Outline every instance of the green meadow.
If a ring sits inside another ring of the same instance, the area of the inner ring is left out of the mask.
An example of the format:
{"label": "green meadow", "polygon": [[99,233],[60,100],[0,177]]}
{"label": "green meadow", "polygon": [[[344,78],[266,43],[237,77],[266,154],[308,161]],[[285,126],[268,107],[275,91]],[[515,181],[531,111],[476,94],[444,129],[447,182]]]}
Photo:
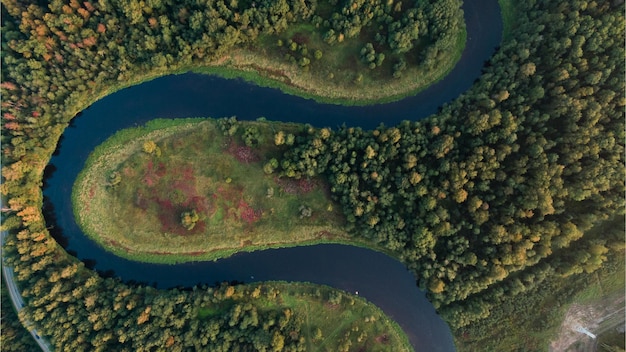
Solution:
{"label": "green meadow", "polygon": [[330,199],[327,185],[323,178],[293,179],[279,176],[274,170],[278,165],[275,160],[303,125],[260,122],[235,122],[222,119],[221,129],[217,120],[205,119],[185,119],[181,120],[156,120],[143,127],[120,131],[96,149],[90,157],[74,186],[72,199],[77,222],[87,235],[104,247],[120,256],[141,261],[167,263],[224,258],[236,252],[290,246],[323,243],[353,243],[354,239],[343,231],[344,218],[338,206]]}

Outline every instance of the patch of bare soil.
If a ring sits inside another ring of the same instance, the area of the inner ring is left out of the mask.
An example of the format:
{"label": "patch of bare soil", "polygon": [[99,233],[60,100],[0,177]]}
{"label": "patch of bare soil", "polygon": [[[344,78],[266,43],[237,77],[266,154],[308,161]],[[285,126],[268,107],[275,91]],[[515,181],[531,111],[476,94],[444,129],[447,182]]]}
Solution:
{"label": "patch of bare soil", "polygon": [[563,351],[594,351],[595,342],[592,338],[577,330],[578,327],[582,327],[594,334],[599,333],[600,326],[605,320],[614,318],[616,314],[624,315],[625,296],[607,298],[588,305],[572,304],[567,312],[559,333],[556,339],[551,342],[550,347],[550,351],[558,352]]}

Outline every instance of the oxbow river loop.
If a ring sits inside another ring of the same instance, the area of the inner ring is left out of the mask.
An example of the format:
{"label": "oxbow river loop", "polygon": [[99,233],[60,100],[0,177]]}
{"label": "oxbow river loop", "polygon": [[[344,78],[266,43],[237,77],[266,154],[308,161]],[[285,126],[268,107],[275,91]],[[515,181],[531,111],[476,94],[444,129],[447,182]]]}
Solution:
{"label": "oxbow river loop", "polygon": [[305,281],[329,285],[367,298],[400,324],[408,336],[416,351],[455,351],[450,330],[416,286],[415,279],[399,261],[375,251],[343,245],[322,245],[243,253],[215,262],[203,262],[174,265],[147,264],[125,260],[103,250],[83,234],[74,221],[70,197],[73,183],[91,151],[118,130],[142,124],[154,118],[237,116],[241,120],[263,117],[273,120],[307,123],[318,127],[357,126],[367,129],[383,124],[390,126],[405,120],[418,120],[435,113],[440,106],[466,91],[479,76],[484,65],[500,43],[502,30],[500,10],[496,0],[465,1],[464,7],[468,38],[461,60],[444,79],[415,96],[393,103],[362,107],[349,107],[325,104],[284,94],[278,90],[260,87],[241,81],[194,74],[187,74],[163,77],[112,94],[95,103],[75,118],[66,130],[48,167],[44,187],[46,221],[53,226],[54,235],[68,251],[102,274],[116,276],[127,282],[141,282],[163,288],[229,281],[251,282],[272,280]]}

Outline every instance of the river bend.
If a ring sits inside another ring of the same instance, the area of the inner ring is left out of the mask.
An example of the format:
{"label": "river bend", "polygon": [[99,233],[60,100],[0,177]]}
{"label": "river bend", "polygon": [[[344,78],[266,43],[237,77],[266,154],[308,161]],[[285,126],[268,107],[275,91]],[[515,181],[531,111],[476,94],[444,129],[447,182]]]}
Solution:
{"label": "river bend", "polygon": [[309,123],[317,127],[348,125],[371,129],[384,122],[388,127],[404,120],[418,120],[435,113],[441,105],[454,99],[467,90],[480,75],[485,63],[500,43],[502,30],[500,10],[496,0],[474,0],[464,3],[465,18],[468,36],[467,43],[460,61],[445,78],[417,95],[393,103],[361,107],[349,107],[324,104],[285,94],[275,89],[259,87],[240,80],[230,80],[195,74],[187,74],[167,76],[116,92],[96,102],[74,119],[63,135],[46,171],[44,187],[46,221],[54,227],[52,232],[67,251],[104,275],[116,276],[127,282],[142,282],[162,288],[228,281],[248,282],[273,280],[306,281],[328,285],[361,295],[378,306],[404,329],[416,351],[455,351],[450,330],[416,286],[415,279],[400,262],[383,254],[362,248],[340,245],[322,245],[243,253],[215,262],[204,262],[169,265],[139,263],[120,258],[103,250],[83,234],[74,221],[70,197],[73,183],[91,151],[118,130],[142,124],[154,118],[237,116],[241,120],[265,117],[269,120]]}

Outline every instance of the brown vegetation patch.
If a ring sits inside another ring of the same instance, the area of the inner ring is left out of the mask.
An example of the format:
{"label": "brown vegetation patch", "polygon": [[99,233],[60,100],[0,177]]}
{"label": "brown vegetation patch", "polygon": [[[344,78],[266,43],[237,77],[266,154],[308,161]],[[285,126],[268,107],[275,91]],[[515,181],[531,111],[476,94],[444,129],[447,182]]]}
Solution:
{"label": "brown vegetation patch", "polygon": [[324,307],[330,310],[335,310],[339,308],[340,306],[340,304],[334,304],[327,302],[324,305]]}
{"label": "brown vegetation patch", "polygon": [[167,233],[171,233],[183,236],[204,233],[206,224],[202,220],[198,221],[192,230],[188,230],[180,223],[180,214],[187,209],[183,205],[175,206],[170,200],[166,199],[154,198],[154,202],[158,205],[158,218],[161,224],[162,230]]}
{"label": "brown vegetation patch", "polygon": [[185,180],[191,181],[195,179],[194,175],[194,171],[193,167],[189,166],[182,168],[182,178]]}
{"label": "brown vegetation patch", "polygon": [[288,86],[297,87],[295,84],[293,84],[291,79],[284,71],[276,69],[272,69],[267,67],[263,67],[255,64],[251,64],[247,65],[255,71],[261,73],[265,73],[267,77],[273,78],[282,82]]}
{"label": "brown vegetation patch", "polygon": [[155,171],[155,175],[159,177],[163,177],[166,174],[167,170],[167,169],[164,163],[160,162],[158,165],[156,170]]}
{"label": "brown vegetation patch", "polygon": [[157,181],[157,177],[153,170],[153,165],[152,161],[149,161],[146,166],[146,171],[144,174],[143,183],[149,187],[153,187]]}
{"label": "brown vegetation patch", "polygon": [[315,190],[318,185],[318,181],[311,179],[302,179],[280,178],[276,177],[275,181],[282,189],[284,193],[291,194],[305,194]]}
{"label": "brown vegetation patch", "polygon": [[384,334],[377,336],[375,340],[376,340],[376,342],[384,344],[388,344],[390,339],[389,336],[390,335]]}
{"label": "brown vegetation patch", "polygon": [[227,152],[234,157],[240,162],[246,164],[260,161],[260,156],[251,148],[246,146],[242,146],[235,143],[231,142],[227,148]]}
{"label": "brown vegetation patch", "polygon": [[149,204],[148,201],[149,199],[146,197],[141,189],[138,189],[135,196],[135,200],[134,205],[143,210],[147,209]]}
{"label": "brown vegetation patch", "polygon": [[190,182],[186,180],[175,179],[172,183],[172,189],[178,190],[180,191],[188,198],[195,197],[196,193],[195,185]]}
{"label": "brown vegetation patch", "polygon": [[194,251],[196,252],[192,252],[184,253],[187,255],[194,256],[198,256],[202,255],[206,253],[205,251]]}
{"label": "brown vegetation patch", "polygon": [[321,231],[317,233],[317,237],[320,239],[333,239],[337,237],[337,236],[330,232],[325,230],[326,231]]}
{"label": "brown vegetation patch", "polygon": [[309,37],[306,35],[302,33],[295,33],[292,37],[291,39],[299,45],[304,44],[308,44],[309,42]]}
{"label": "brown vegetation patch", "polygon": [[[206,226],[203,220],[198,221],[192,230],[188,230],[180,223],[180,213],[193,209],[202,215],[210,216],[215,210],[210,201],[198,193],[195,184],[194,168],[190,165],[174,165],[169,168],[162,162],[156,164],[149,160],[145,165],[143,182],[149,189],[139,189],[136,194],[135,205],[141,209],[146,210],[151,208],[152,203],[156,208],[157,216],[163,232],[184,235],[198,234],[204,232]],[[171,197],[172,192],[180,195],[175,199]]]}
{"label": "brown vegetation patch", "polygon": [[125,177],[131,177],[136,175],[136,174],[135,170],[129,167],[125,167],[123,170],[123,173]]}

